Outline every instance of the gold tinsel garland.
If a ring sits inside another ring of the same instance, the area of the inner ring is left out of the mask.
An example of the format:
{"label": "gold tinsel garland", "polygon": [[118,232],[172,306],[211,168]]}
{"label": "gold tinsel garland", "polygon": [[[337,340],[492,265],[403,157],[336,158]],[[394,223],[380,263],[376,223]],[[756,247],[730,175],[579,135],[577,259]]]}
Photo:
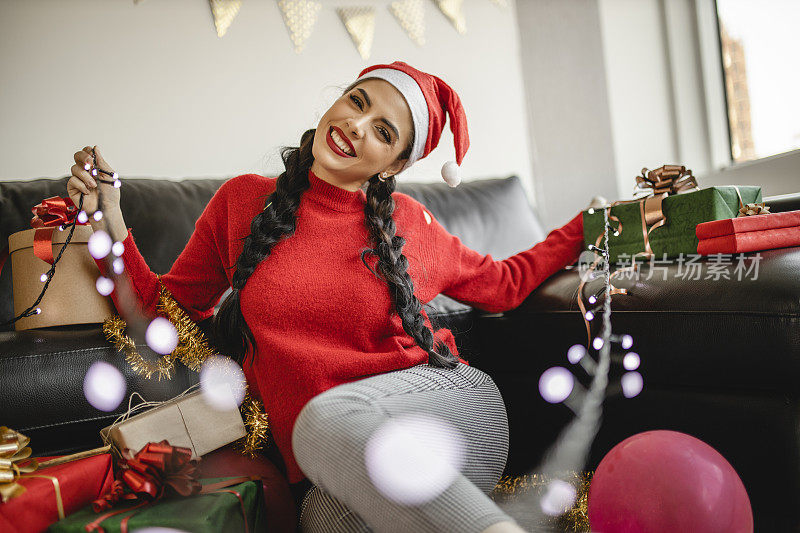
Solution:
{"label": "gold tinsel garland", "polygon": [[[568,482],[576,488],[577,493],[574,505],[565,513],[559,516],[549,518],[550,525],[563,531],[580,532],[589,532],[590,528],[588,516],[588,494],[593,472],[569,472],[557,478]],[[500,503],[511,500],[532,490],[536,491],[537,496],[541,496],[544,489],[554,477],[547,476],[543,474],[529,474],[531,475],[516,476],[506,475],[501,478],[490,495],[494,501]]]}
{"label": "gold tinsel garland", "polygon": [[[159,295],[156,309],[165,315],[177,330],[178,344],[170,354],[163,355],[155,362],[147,360],[137,351],[135,341],[123,333],[128,325],[120,316],[114,315],[103,322],[102,329],[107,339],[112,342],[118,350],[124,352],[127,361],[134,372],[149,379],[155,373],[160,381],[162,377],[170,380],[176,359],[192,370],[199,371],[207,357],[219,355],[209,345],[201,330],[180,306],[163,284],[158,275]],[[268,437],[268,417],[264,410],[262,402],[253,398],[247,392],[240,408],[247,431],[247,435],[235,443],[235,447],[244,454],[252,457],[256,457],[256,451],[263,447]]]}

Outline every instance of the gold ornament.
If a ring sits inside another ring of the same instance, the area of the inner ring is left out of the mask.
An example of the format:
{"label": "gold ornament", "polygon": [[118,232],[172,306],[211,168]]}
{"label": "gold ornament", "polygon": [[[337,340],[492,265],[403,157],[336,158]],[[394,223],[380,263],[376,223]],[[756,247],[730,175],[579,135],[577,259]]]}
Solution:
{"label": "gold ornament", "polygon": [[391,3],[390,10],[410,39],[419,46],[423,46],[425,43],[424,31],[425,33],[423,2],[422,0],[399,0]]}
{"label": "gold ornament", "polygon": [[369,58],[373,41],[375,22],[375,11],[373,7],[347,7],[345,8],[337,8],[337,12],[356,46],[359,53],[364,61]]}
{"label": "gold ornament", "polygon": [[246,435],[234,443],[236,449],[241,453],[250,457],[257,457],[256,452],[264,447],[268,440],[268,434],[269,426],[268,417],[264,410],[262,402],[250,396],[249,391],[245,396],[244,400],[240,407],[240,411],[247,431]]}
{"label": "gold ornament", "polygon": [[450,20],[456,31],[462,35],[466,33],[466,23],[463,11],[463,0],[435,0],[435,2],[440,11]]}
{"label": "gold ornament", "polygon": [[169,354],[162,355],[156,362],[147,360],[137,351],[135,341],[123,333],[128,324],[120,317],[115,314],[104,321],[102,329],[107,339],[112,342],[118,350],[124,352],[127,360],[134,372],[149,379],[154,373],[160,381],[162,377],[170,380],[175,361],[178,360],[194,371],[199,371],[205,358],[216,353],[208,345],[206,340],[197,326],[188,316],[161,282],[159,274],[159,297],[156,309],[164,314],[176,329],[178,338],[178,346]]}
{"label": "gold ornament", "polygon": [[209,0],[213,16],[218,37],[223,37],[241,8],[242,0]]}
{"label": "gold ornament", "polygon": [[130,337],[124,334],[127,324],[119,315],[112,315],[103,322],[102,329],[104,334],[109,341],[112,342],[117,350],[124,353],[126,361],[135,373],[143,376],[149,379],[153,374],[157,374],[159,381],[163,377],[167,379],[171,379],[171,373],[174,368],[174,358],[169,354],[163,354],[155,363],[146,359],[137,351],[135,341]]}
{"label": "gold ornament", "polygon": [[737,217],[748,216],[763,214],[771,214],[769,206],[766,206],[765,203],[748,203],[740,208]]}
{"label": "gold ornament", "polygon": [[310,36],[316,21],[317,15],[322,6],[320,2],[309,0],[278,0],[278,5],[290,34],[296,53],[300,53],[304,46],[305,42]]}
{"label": "gold ornament", "polygon": [[506,502],[534,490],[537,496],[541,496],[548,483],[554,479],[561,479],[571,484],[576,490],[576,498],[572,507],[562,515],[555,517],[549,517],[550,526],[554,526],[563,531],[586,532],[590,531],[588,516],[588,494],[593,472],[576,472],[572,471],[556,476],[549,476],[542,474],[534,474],[519,476],[504,475],[498,482],[490,496],[495,502]]}

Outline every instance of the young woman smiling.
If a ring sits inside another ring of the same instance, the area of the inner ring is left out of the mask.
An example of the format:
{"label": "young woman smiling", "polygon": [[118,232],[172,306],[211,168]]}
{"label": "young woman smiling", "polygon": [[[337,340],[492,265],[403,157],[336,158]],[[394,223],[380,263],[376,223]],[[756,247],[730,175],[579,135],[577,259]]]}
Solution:
{"label": "young woman smiling", "polygon": [[[508,425],[502,397],[491,378],[459,357],[452,333],[447,328],[434,331],[423,305],[440,293],[493,313],[515,308],[546,278],[577,259],[582,247],[581,213],[535,246],[499,262],[470,249],[448,232],[419,201],[395,191],[397,175],[436,148],[448,113],[457,157],[443,166],[443,178],[452,186],[459,184],[457,170],[469,146],[466,118],[458,94],[442,80],[398,61],[366,68],[322,116],[317,127],[303,133],[299,147],[281,151],[286,170],[276,178],[247,174],[225,181],[204,210],[187,245],[167,274],[158,276],[149,270],[121,216],[118,190],[104,183],[104,218],[115,240],[123,240],[125,269],[145,309],[154,314],[160,282],[195,321],[211,317],[224,291],[233,287],[214,319],[216,347],[243,365],[251,393],[263,399],[274,438],[299,505],[302,531],[522,532],[518,525],[487,496],[503,473],[508,449]],[[92,148],[77,152],[68,189],[75,202],[85,193],[84,207],[90,215],[97,207],[97,185],[89,173]],[[111,171],[100,156],[97,167]],[[399,489],[411,485],[411,494]]]}

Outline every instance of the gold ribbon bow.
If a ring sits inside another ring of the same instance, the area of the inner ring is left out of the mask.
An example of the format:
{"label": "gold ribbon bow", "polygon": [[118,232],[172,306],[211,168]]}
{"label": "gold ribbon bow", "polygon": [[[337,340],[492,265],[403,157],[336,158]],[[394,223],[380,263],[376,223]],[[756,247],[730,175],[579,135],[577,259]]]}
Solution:
{"label": "gold ribbon bow", "polygon": [[24,474],[36,471],[39,465],[36,459],[29,459],[33,451],[29,446],[30,438],[2,425],[0,429],[0,495],[5,502],[24,493],[25,487],[17,483],[17,479]]}

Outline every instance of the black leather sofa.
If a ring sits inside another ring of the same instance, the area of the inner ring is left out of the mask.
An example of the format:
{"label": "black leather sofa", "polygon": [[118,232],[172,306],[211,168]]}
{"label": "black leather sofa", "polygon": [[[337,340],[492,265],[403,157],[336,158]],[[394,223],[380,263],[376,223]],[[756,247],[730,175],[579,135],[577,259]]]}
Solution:
{"label": "black leather sofa", "polygon": [[[669,265],[666,281],[660,275],[646,281],[647,265],[627,295],[613,296],[613,332],[633,335],[645,384],[643,392],[631,400],[622,397],[617,386],[622,366],[615,362],[602,425],[592,447],[586,469],[594,469],[611,447],[630,435],[652,429],[669,429],[689,433],[716,448],[738,471],[749,493],[755,516],[756,531],[796,531],[800,526],[797,507],[800,495],[800,247],[762,251],[758,277],[749,281],[684,280],[675,276],[676,265]],[[487,314],[440,295],[427,308],[437,327],[453,328],[462,356],[494,377],[503,394],[509,415],[511,443],[506,473],[519,475],[536,466],[572,414],[565,406],[545,403],[536,391],[540,374],[552,365],[567,366],[566,351],[573,344],[586,342],[585,326],[577,305],[578,269],[564,269],[546,281],[517,309],[503,314]],[[148,400],[162,400],[176,395],[198,379],[196,374],[182,367],[170,381],[147,380],[130,372],[123,358],[103,337],[98,324],[24,331],[0,330],[0,423],[28,434],[38,455],[70,452],[100,445],[98,431],[122,412],[102,413],[89,406],[82,393],[83,376],[91,363],[102,359],[124,371],[129,392],[138,391]],[[442,184],[401,183],[397,189],[423,202],[451,233],[458,235],[467,246],[500,260],[529,247],[547,235],[536,214],[528,204],[518,177],[463,182],[456,190]],[[154,272],[166,273],[193,231],[195,220],[224,179],[173,180],[128,179],[123,187],[122,208],[128,227],[132,227],[139,247]],[[5,244],[10,233],[29,228],[30,208],[46,197],[66,195],[66,178],[0,182],[0,242]],[[0,276],[0,323],[13,317],[10,261]],[[773,212],[800,209],[800,193],[765,199]],[[599,278],[588,283],[583,296],[602,293]],[[208,320],[199,326],[209,332]],[[564,223],[575,214],[566,213]]]}

